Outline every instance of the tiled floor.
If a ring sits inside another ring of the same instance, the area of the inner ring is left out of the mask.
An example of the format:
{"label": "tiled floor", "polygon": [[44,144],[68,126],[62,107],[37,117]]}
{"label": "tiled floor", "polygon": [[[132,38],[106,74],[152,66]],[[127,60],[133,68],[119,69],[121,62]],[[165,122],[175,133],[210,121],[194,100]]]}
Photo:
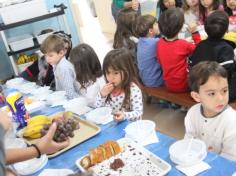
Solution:
{"label": "tiled floor", "polygon": [[[157,130],[161,131],[161,132],[178,139],[183,138],[184,134],[184,121],[185,113],[182,112],[178,110],[168,109],[161,108],[157,103],[148,104],[144,103],[144,114],[143,118],[155,121],[155,122],[157,126]],[[93,17],[90,13],[90,11],[86,4],[84,0],[81,0],[80,8],[81,10],[81,15],[83,19],[84,23],[83,27],[80,30],[83,38],[83,42],[90,44],[95,50],[98,55],[101,62],[102,62],[105,55],[108,51],[112,49],[112,46],[111,35],[102,33],[101,28],[99,24],[98,19]]]}

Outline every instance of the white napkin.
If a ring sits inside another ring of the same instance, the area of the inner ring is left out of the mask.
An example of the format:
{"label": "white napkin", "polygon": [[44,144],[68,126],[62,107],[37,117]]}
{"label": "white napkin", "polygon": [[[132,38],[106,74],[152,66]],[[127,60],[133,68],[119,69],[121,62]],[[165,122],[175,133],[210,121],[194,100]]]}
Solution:
{"label": "white napkin", "polygon": [[45,103],[46,102],[39,101],[35,101],[30,104],[26,105],[25,106],[25,107],[29,113],[32,113],[44,108],[46,106]]}
{"label": "white napkin", "polygon": [[41,169],[46,165],[48,161],[48,157],[46,155],[42,155],[40,158],[36,158],[21,162],[15,163],[13,166],[14,170],[18,173],[17,174],[24,176],[22,175],[29,175],[33,174]]}
{"label": "white napkin", "polygon": [[71,174],[75,173],[71,170],[67,169],[46,169],[42,171],[38,176],[54,176],[52,175],[61,176],[66,176],[70,174]]}
{"label": "white napkin", "polygon": [[69,111],[79,115],[82,115],[92,110],[93,109],[87,106],[83,106],[85,107],[68,107],[64,109],[67,111]]}
{"label": "white napkin", "polygon": [[133,140],[139,144],[143,146],[144,146],[155,143],[159,142],[159,140],[156,134],[157,133],[151,133],[151,135],[144,137],[144,136],[140,138],[136,137],[135,138],[126,134],[125,133],[125,137],[129,138]]}
{"label": "white napkin", "polygon": [[194,176],[202,172],[211,168],[211,166],[205,162],[203,162],[203,161],[195,165],[191,166],[183,166],[177,165],[176,168],[186,175],[189,176]]}

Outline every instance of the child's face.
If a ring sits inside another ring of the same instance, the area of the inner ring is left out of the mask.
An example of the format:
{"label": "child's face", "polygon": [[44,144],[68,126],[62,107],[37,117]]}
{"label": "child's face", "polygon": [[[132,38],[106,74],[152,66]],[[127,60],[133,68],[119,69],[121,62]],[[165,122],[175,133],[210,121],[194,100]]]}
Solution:
{"label": "child's face", "polygon": [[227,79],[219,76],[210,76],[207,82],[203,85],[201,85],[198,93],[196,92],[191,92],[192,97],[198,102],[199,102],[202,104],[204,115],[207,117],[212,117],[216,115],[222,111],[228,103],[228,84]]}
{"label": "child's face", "polygon": [[111,68],[108,68],[108,71],[105,76],[106,76],[106,78],[108,82],[113,84],[115,87],[119,87],[121,84],[122,80],[122,76],[120,72],[121,71],[117,71]]}
{"label": "child's face", "polygon": [[49,63],[51,65],[56,65],[65,54],[65,52],[63,51],[58,52],[60,53],[54,52],[49,52],[45,54],[45,56],[47,63]]}
{"label": "child's face", "polygon": [[156,35],[160,34],[159,27],[158,28],[158,23],[156,21],[153,25],[153,31],[154,35]]}
{"label": "child's face", "polygon": [[175,4],[175,0],[163,0],[163,3],[164,5],[167,9],[171,7],[175,7],[176,3]]}
{"label": "child's face", "polygon": [[193,7],[197,6],[199,4],[199,0],[186,0],[186,2],[190,8]]}
{"label": "child's face", "polygon": [[210,8],[212,5],[214,0],[200,0],[201,4],[206,8]]}
{"label": "child's face", "polygon": [[156,21],[153,25],[153,27],[149,29],[149,31],[148,36],[153,37],[160,34],[158,24]]}
{"label": "child's face", "polygon": [[232,10],[236,10],[236,0],[226,0],[227,7],[228,7]]}

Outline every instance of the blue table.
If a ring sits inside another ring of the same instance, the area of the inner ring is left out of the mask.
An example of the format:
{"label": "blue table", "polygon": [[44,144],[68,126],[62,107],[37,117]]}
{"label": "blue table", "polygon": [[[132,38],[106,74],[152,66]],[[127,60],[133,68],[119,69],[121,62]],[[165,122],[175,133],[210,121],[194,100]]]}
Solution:
{"label": "blue table", "polygon": [[[101,133],[71,149],[54,158],[50,159],[44,169],[49,168],[53,169],[60,168],[65,168],[70,169],[74,171],[79,171],[75,164],[75,161],[82,156],[88,153],[89,149],[93,148],[104,142],[109,139],[116,140],[122,138],[125,134],[123,129],[128,125],[127,120],[116,125],[112,124],[113,125],[109,124],[101,126]],[[201,173],[200,175],[209,176],[231,176],[236,170],[236,163],[232,161],[225,159],[222,157],[213,153],[208,153],[208,154],[204,161],[208,163],[212,168]],[[146,148],[164,160],[171,164],[172,168],[168,174],[169,176],[184,175],[175,168],[175,164],[170,160],[169,155],[169,148],[172,143],[176,140],[159,132],[156,133],[159,139],[158,143],[148,145]],[[42,171],[37,172],[39,173],[33,174],[36,176]]]}

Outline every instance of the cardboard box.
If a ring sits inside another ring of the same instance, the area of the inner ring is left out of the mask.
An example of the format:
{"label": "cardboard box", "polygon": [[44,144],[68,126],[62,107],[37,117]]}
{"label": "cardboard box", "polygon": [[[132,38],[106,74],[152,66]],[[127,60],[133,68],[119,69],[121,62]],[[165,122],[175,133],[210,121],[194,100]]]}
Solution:
{"label": "cardboard box", "polygon": [[24,49],[29,48],[34,46],[33,37],[33,36],[29,34],[25,34],[23,35],[11,38],[8,39],[9,44],[11,49],[14,51],[18,51]]}
{"label": "cardboard box", "polygon": [[45,0],[33,0],[29,1],[21,3],[8,6],[1,8],[0,7],[0,12],[3,23],[7,25],[13,23],[18,22],[36,17],[47,14],[48,12],[46,5]]}

